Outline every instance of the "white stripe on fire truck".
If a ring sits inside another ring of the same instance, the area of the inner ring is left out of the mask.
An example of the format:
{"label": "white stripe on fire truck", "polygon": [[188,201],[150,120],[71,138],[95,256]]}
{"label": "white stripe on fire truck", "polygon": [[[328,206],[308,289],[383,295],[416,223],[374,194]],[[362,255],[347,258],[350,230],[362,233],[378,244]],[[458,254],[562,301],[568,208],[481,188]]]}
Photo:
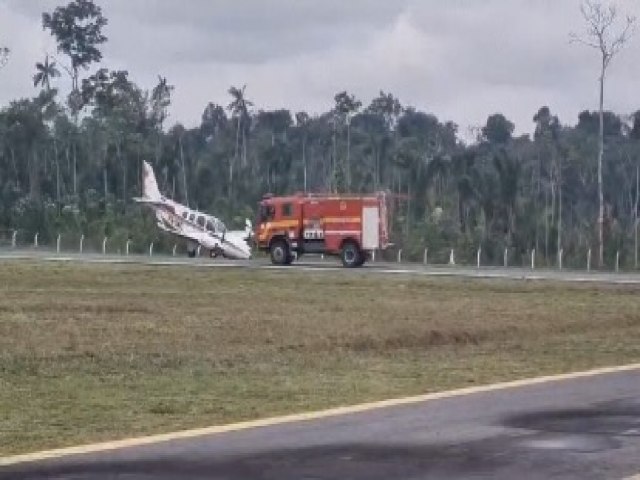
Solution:
{"label": "white stripe on fire truck", "polygon": [[327,235],[359,235],[362,233],[358,230],[325,230],[324,234]]}
{"label": "white stripe on fire truck", "polygon": [[361,222],[361,218],[359,217],[326,217],[321,220],[325,223],[359,223]]}

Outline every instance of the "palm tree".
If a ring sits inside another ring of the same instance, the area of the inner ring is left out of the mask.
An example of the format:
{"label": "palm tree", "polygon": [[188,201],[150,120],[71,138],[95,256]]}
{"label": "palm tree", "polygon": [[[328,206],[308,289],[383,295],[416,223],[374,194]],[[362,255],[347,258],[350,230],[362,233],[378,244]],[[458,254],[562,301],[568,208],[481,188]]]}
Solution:
{"label": "palm tree", "polygon": [[302,152],[303,174],[303,184],[304,192],[307,193],[307,170],[306,147],[308,132],[308,130],[310,119],[309,115],[306,112],[302,111],[295,114],[296,122],[297,126],[300,130],[302,134]]}
{"label": "palm tree", "polygon": [[[245,94],[246,85],[243,85],[242,89],[232,86],[229,88],[228,93],[233,97],[233,101],[228,105],[227,109],[232,112],[232,116],[237,118],[235,157],[234,161],[239,160],[239,150],[240,134],[242,131],[243,159],[243,164],[246,164],[246,124],[249,117],[248,107],[254,106],[252,102],[246,99]],[[229,196],[231,196],[233,176],[233,172],[234,162],[230,162],[229,179]]]}
{"label": "palm tree", "polygon": [[48,92],[50,89],[50,83],[51,79],[60,76],[60,72],[56,66],[56,62],[49,62],[49,57],[50,56],[46,55],[44,63],[38,62],[36,63],[36,67],[37,73],[33,76],[34,86],[35,88],[39,85],[46,89]]}
{"label": "palm tree", "polygon": [[334,96],[335,105],[334,110],[336,114],[343,123],[346,124],[347,134],[346,174],[346,183],[347,189],[351,189],[351,163],[350,154],[351,140],[350,135],[351,131],[350,126],[352,116],[356,114],[363,104],[360,101],[356,99],[354,95],[350,95],[346,91],[342,91]]}

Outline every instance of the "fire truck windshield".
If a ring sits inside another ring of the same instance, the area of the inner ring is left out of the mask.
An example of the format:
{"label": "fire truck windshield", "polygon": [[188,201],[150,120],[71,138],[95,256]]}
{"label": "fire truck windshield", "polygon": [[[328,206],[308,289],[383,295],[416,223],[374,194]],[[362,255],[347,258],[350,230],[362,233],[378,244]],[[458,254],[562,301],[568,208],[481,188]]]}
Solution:
{"label": "fire truck windshield", "polygon": [[264,223],[273,220],[273,219],[275,215],[275,208],[271,205],[261,205],[260,207],[259,218],[260,223]]}

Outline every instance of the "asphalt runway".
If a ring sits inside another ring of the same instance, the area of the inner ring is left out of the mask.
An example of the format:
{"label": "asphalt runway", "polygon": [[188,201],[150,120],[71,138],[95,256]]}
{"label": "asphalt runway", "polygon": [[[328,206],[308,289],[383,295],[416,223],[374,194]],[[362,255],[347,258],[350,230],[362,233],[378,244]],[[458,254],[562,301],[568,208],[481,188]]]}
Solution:
{"label": "asphalt runway", "polygon": [[329,417],[174,440],[158,443],[0,467],[0,479],[15,480],[58,479],[109,479],[310,480],[471,479],[483,478],[499,479],[624,479],[640,473],[640,366],[630,370],[430,400]]}
{"label": "asphalt runway", "polygon": [[26,249],[22,250],[0,249],[0,261],[39,260],[39,261],[92,263],[135,264],[154,266],[175,266],[199,268],[230,268],[263,269],[278,271],[294,271],[323,272],[338,271],[356,275],[376,274],[381,275],[450,276],[472,278],[526,280],[543,280],[565,282],[618,284],[625,285],[640,285],[640,272],[627,272],[585,271],[562,269],[536,269],[513,267],[503,267],[435,266],[407,263],[369,262],[363,268],[351,269],[344,269],[337,258],[304,257],[290,266],[273,266],[267,259],[235,260],[200,258],[191,259],[183,257],[162,256],[81,254],[57,253],[45,250]]}

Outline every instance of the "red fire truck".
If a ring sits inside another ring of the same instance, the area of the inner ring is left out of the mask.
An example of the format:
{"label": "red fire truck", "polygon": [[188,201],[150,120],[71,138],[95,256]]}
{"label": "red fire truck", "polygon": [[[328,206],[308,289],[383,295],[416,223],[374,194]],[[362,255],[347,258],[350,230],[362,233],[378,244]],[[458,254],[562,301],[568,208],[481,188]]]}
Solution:
{"label": "red fire truck", "polygon": [[258,249],[269,253],[273,264],[280,265],[289,265],[295,257],[310,253],[339,256],[345,268],[362,266],[374,250],[383,250],[389,246],[388,229],[388,196],[384,191],[369,195],[303,194],[281,197],[265,195],[259,205],[258,220],[256,224],[255,238]]}

